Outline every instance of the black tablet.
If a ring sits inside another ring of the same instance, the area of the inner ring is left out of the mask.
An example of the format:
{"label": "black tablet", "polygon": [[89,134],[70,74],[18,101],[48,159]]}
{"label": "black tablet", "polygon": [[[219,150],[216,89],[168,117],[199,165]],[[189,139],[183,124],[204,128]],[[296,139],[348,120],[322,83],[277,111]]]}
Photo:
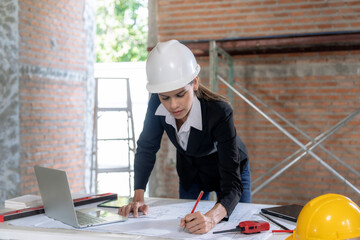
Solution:
{"label": "black tablet", "polygon": [[97,205],[99,207],[118,208],[119,208],[128,204],[130,201],[128,197],[118,197],[117,199],[109,200],[104,202]]}
{"label": "black tablet", "polygon": [[293,222],[297,222],[298,215],[299,215],[303,207],[304,206],[296,204],[293,204],[289,205],[285,205],[274,207],[260,209],[262,213],[274,216],[288,220]]}

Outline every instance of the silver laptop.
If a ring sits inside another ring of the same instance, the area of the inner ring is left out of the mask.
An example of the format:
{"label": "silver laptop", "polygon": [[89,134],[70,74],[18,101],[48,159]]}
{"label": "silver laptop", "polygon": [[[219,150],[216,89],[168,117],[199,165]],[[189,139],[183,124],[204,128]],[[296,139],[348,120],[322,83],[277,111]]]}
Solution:
{"label": "silver laptop", "polygon": [[65,171],[58,170],[39,166],[35,166],[34,168],[40,191],[41,196],[44,206],[45,214],[49,217],[76,228],[80,228],[123,221],[127,220],[127,218],[111,212],[105,211],[99,208],[90,208],[75,210],[73,201],[66,173]]}

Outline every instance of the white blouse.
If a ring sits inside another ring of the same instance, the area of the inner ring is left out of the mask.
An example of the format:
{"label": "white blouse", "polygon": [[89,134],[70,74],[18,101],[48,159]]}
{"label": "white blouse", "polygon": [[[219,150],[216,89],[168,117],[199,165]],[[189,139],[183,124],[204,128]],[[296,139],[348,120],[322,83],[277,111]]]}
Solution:
{"label": "white blouse", "polygon": [[163,104],[160,104],[155,113],[155,115],[161,116],[165,116],[165,122],[168,124],[173,126],[176,132],[177,140],[180,146],[186,151],[191,127],[193,127],[201,131],[202,129],[202,120],[201,107],[200,102],[196,96],[194,96],[192,106],[190,110],[190,112],[186,121],[184,122],[179,131],[177,130],[176,121],[174,117],[167,111]]}

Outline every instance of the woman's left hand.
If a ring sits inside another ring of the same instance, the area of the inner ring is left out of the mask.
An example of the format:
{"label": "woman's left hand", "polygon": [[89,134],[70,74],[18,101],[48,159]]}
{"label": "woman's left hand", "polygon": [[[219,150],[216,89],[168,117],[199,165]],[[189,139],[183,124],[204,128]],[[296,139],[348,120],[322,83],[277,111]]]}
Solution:
{"label": "woman's left hand", "polygon": [[206,233],[212,229],[216,224],[216,223],[213,218],[207,216],[202,214],[201,212],[197,212],[186,215],[185,217],[181,219],[180,226],[186,228],[190,233],[197,234],[202,234]]}

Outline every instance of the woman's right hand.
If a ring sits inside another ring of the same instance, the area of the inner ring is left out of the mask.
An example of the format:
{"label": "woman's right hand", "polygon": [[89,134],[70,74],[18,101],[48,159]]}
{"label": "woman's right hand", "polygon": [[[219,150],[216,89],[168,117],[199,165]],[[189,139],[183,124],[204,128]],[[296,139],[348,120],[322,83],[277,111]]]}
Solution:
{"label": "woman's right hand", "polygon": [[130,212],[133,212],[134,217],[138,217],[138,212],[142,212],[145,216],[147,214],[149,206],[144,203],[144,190],[140,189],[136,189],[135,192],[133,199],[133,202],[132,202],[125,206],[119,208],[118,213],[120,215],[127,217],[129,216]]}
{"label": "woman's right hand", "polygon": [[149,207],[143,202],[132,202],[125,206],[119,208],[118,214],[123,215],[121,216],[128,217],[131,211],[133,214],[135,218],[138,217],[138,212],[142,212],[145,216],[146,215]]}

